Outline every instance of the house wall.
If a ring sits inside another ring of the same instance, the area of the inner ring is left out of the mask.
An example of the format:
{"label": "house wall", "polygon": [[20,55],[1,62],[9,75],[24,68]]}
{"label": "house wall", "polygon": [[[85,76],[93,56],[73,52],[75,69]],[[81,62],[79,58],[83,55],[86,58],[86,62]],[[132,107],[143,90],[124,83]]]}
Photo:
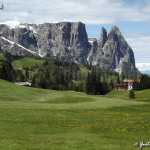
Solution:
{"label": "house wall", "polygon": [[128,89],[128,85],[116,85],[116,88],[114,88],[118,91],[127,91]]}
{"label": "house wall", "polygon": [[128,82],[128,90],[131,90],[133,87],[133,82]]}

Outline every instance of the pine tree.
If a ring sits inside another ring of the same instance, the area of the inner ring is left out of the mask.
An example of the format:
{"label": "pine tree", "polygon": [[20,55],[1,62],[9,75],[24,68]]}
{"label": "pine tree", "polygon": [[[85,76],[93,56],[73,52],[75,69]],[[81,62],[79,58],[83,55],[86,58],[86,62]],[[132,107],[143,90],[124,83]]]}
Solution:
{"label": "pine tree", "polygon": [[120,78],[118,74],[117,83],[118,84],[120,84]]}
{"label": "pine tree", "polygon": [[100,76],[98,75],[97,74],[96,83],[96,94],[101,95],[103,93],[102,89],[102,85],[100,80]]}
{"label": "pine tree", "polygon": [[90,94],[91,90],[91,84],[90,77],[90,73],[88,73],[84,81],[83,86],[83,90],[86,94]]}
{"label": "pine tree", "polygon": [[25,73],[25,77],[28,81],[29,77],[29,73],[27,69]]}
{"label": "pine tree", "polygon": [[25,77],[24,76],[22,72],[22,70],[18,70],[16,71],[17,77],[17,81],[20,82],[24,82]]}
{"label": "pine tree", "polygon": [[140,89],[140,83],[135,81],[135,79],[133,83],[133,88],[134,90],[139,91]]}
{"label": "pine tree", "polygon": [[90,93],[94,95],[97,94],[97,89],[96,85],[97,83],[97,79],[96,72],[94,71],[90,74],[91,76],[91,89]]}
{"label": "pine tree", "polygon": [[109,88],[111,92],[115,87],[114,86],[113,80],[112,79],[110,83],[109,84]]}
{"label": "pine tree", "polygon": [[3,62],[1,72],[1,77],[0,78],[6,80],[7,76],[6,67],[5,69],[5,64]]}
{"label": "pine tree", "polygon": [[92,73],[88,73],[88,74],[85,79],[83,85],[83,91],[88,94],[93,94],[94,95],[98,94],[98,95],[103,93],[102,86],[100,81],[100,77],[97,73],[96,71],[92,71]]}
{"label": "pine tree", "polygon": [[142,74],[140,78],[140,90],[148,89],[149,87],[149,82],[148,82],[149,80],[149,76],[145,74]]}
{"label": "pine tree", "polygon": [[131,89],[129,93],[129,98],[133,99],[135,97],[134,90],[135,89]]}

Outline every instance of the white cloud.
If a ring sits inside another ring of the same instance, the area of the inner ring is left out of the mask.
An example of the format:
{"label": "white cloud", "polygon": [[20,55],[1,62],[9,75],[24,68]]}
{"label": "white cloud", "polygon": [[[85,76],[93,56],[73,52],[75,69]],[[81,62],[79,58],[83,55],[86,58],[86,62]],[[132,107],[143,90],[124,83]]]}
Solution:
{"label": "white cloud", "polygon": [[137,63],[136,66],[139,70],[139,71],[143,71],[141,72],[146,71],[150,71],[150,63]]}
{"label": "white cloud", "polygon": [[128,43],[131,47],[133,50],[135,55],[135,59],[137,63],[150,63],[150,32],[148,35],[148,33],[146,34],[129,34],[125,35],[126,39]]}
{"label": "white cloud", "polygon": [[[129,5],[120,0],[75,0],[77,1],[71,0],[52,0],[48,1],[40,0],[32,0],[28,1],[20,0],[11,1],[13,0],[8,0],[4,2],[5,10],[1,11],[3,18],[2,16],[2,21],[14,20],[26,22],[40,23],[43,22],[53,22],[60,21],[64,19],[76,21],[81,21],[88,24],[103,24],[114,23],[120,21],[150,21],[150,3],[149,1],[145,1],[146,5],[140,6],[139,4]],[[144,4],[144,0],[142,1]]]}

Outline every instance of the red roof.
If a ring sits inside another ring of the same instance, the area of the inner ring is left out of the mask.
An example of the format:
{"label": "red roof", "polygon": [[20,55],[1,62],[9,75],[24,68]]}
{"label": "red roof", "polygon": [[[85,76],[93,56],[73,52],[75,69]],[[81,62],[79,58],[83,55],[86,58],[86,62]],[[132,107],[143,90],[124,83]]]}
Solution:
{"label": "red roof", "polygon": [[[133,83],[135,81],[131,79],[126,79],[122,81],[124,82]],[[140,80],[138,79],[135,80],[136,82],[140,82]]]}
{"label": "red roof", "polygon": [[133,80],[125,80],[127,79],[123,80],[123,82],[133,83],[135,81]]}

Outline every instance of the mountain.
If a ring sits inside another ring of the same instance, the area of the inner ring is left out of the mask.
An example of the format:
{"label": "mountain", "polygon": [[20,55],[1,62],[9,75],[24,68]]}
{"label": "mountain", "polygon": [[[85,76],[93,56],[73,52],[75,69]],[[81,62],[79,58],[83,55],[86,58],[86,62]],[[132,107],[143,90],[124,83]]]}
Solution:
{"label": "mountain", "polygon": [[85,28],[85,24],[78,22],[67,22],[51,23],[37,24],[33,24],[14,22],[9,22],[5,23],[0,23],[0,51],[8,51],[15,56],[17,54],[22,55],[28,52],[37,55],[42,56],[40,57],[46,56],[58,59],[62,59],[67,61],[71,61],[75,62],[79,64],[88,64],[95,65],[104,69],[114,70],[120,73],[124,72],[127,73],[137,73],[138,71],[135,66],[134,54],[132,50],[128,44],[123,37],[117,26],[113,26],[109,34],[107,34],[106,28],[102,28],[101,35],[99,40],[92,38],[88,38],[87,33]]}
{"label": "mountain", "polygon": [[138,72],[138,71],[135,66],[135,63],[134,54],[132,50],[122,35],[117,26],[113,26],[111,29],[109,34],[107,36],[107,32],[105,28],[102,28],[101,33],[100,39],[99,40],[93,39],[89,39],[89,43],[90,42],[92,47],[90,53],[88,57],[88,61],[90,64],[99,66],[99,67],[111,70],[112,69],[118,72],[133,73]]}

